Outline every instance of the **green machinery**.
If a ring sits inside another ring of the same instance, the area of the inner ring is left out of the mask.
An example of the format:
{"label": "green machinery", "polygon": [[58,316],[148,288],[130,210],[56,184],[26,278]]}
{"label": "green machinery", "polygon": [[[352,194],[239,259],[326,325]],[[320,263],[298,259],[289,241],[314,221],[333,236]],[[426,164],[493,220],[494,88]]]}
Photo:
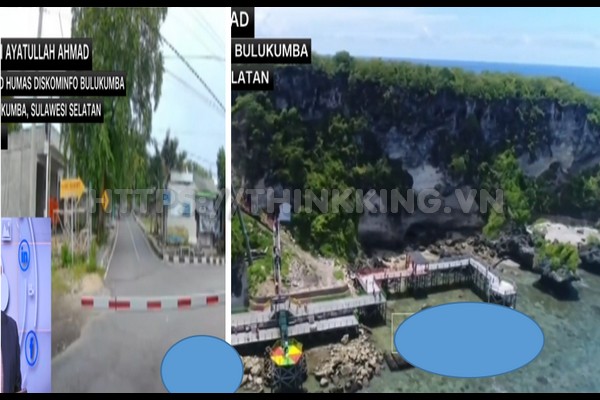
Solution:
{"label": "green machinery", "polygon": [[[274,390],[282,392],[299,391],[307,377],[307,368],[302,345],[299,341],[289,338],[289,297],[281,294],[282,283],[281,274],[281,249],[280,226],[280,213],[276,212],[273,227],[273,277],[276,288],[276,294],[272,301],[274,313],[273,317],[277,319],[280,332],[280,339],[275,342],[269,353],[268,366],[272,373],[272,385]],[[234,211],[238,213],[247,251],[248,265],[250,266],[253,262],[249,240],[240,208],[238,205]],[[233,199],[237,198],[232,187]]]}

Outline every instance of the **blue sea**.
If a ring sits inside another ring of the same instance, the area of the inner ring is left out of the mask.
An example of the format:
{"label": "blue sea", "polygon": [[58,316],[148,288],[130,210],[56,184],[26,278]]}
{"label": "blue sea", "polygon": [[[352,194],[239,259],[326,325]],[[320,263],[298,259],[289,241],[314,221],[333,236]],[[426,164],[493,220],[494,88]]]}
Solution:
{"label": "blue sea", "polygon": [[419,64],[425,64],[433,66],[453,68],[460,68],[477,73],[488,71],[490,72],[515,73],[532,77],[557,77],[574,85],[596,96],[600,96],[600,68],[560,66],[499,63],[483,62],[461,61],[439,60],[407,59],[403,61],[408,61]]}
{"label": "blue sea", "polygon": [[[600,306],[600,276],[580,271],[581,281],[575,284],[580,296],[579,301],[561,301],[538,289],[535,284],[539,276],[528,271],[514,270],[505,275],[516,282],[519,289],[519,297],[516,308],[534,319],[540,325],[545,337],[545,343],[541,354],[530,364],[516,371],[492,378],[470,379],[456,379],[439,376],[416,369],[399,372],[384,371],[380,377],[375,379],[366,391],[371,393],[402,392],[464,393],[475,392],[498,393],[506,392],[535,393],[600,392]],[[393,350],[392,343],[393,332],[408,314],[416,312],[424,306],[465,301],[480,301],[474,293],[468,290],[457,290],[432,294],[423,300],[405,299],[388,304],[388,312],[396,317],[393,325],[375,329],[374,334],[376,343],[383,349],[388,351]]]}

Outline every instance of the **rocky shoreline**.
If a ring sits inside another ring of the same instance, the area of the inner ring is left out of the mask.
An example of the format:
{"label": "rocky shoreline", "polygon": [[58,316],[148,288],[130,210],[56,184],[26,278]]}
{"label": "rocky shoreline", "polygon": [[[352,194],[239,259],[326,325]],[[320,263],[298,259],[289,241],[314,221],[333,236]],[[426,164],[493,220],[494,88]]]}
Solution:
{"label": "rocky shoreline", "polygon": [[586,245],[581,247],[579,252],[581,260],[581,266],[588,271],[600,275],[600,244],[593,244],[591,245]]}
{"label": "rocky shoreline", "polygon": [[371,380],[375,377],[380,375],[384,365],[383,353],[376,348],[365,331],[361,329],[359,337],[355,339],[350,339],[348,335],[344,336],[340,343],[327,346],[325,349],[330,358],[311,372],[318,381],[321,388],[321,392],[336,393],[347,392],[355,392],[361,389],[368,387]]}
{"label": "rocky shoreline", "polygon": [[266,387],[265,380],[266,374],[265,361],[265,357],[253,356],[241,357],[244,365],[244,374],[240,388],[244,391],[251,392],[256,392],[263,393]]}
{"label": "rocky shoreline", "polygon": [[[503,275],[520,276],[519,268],[540,274],[540,284],[551,289],[552,293],[558,296],[559,289],[570,288],[578,276],[562,274],[562,270],[553,271],[547,262],[536,259],[536,245],[533,230],[522,228],[515,228],[505,231],[497,240],[490,240],[483,237],[474,235],[466,237],[455,235],[424,245],[417,245],[404,251],[420,251],[429,258],[443,258],[469,254],[475,254]],[[372,342],[368,331],[361,328],[358,337],[354,338],[345,335],[340,342],[307,350],[305,354],[307,358],[308,370],[311,392],[330,393],[355,392],[368,387],[373,379],[381,374],[385,368],[384,355]],[[270,387],[268,357],[253,357],[243,357],[245,369],[241,390],[249,392],[263,392]],[[600,274],[600,241],[584,240],[577,244],[580,260],[580,268],[596,274]],[[351,267],[354,271],[364,268],[379,268],[392,267],[401,263],[404,258],[396,253],[382,253],[361,260]]]}
{"label": "rocky shoreline", "polygon": [[[439,239],[428,243],[408,245],[403,252],[418,251],[433,262],[440,258],[447,258],[469,254],[474,254],[500,273],[519,275],[518,268],[504,268],[512,261],[522,269],[535,272],[540,275],[540,284],[558,295],[573,291],[572,283],[579,280],[578,275],[564,268],[556,270],[551,269],[548,261],[536,258],[536,243],[534,230],[523,227],[510,226],[496,240],[487,239],[481,234],[474,234],[466,236],[456,233],[449,234],[446,238]],[[593,273],[600,274],[600,239],[592,241],[581,237],[576,245],[579,251],[580,261],[579,268]],[[350,267],[352,271],[390,267],[396,265],[403,257],[398,257],[397,253],[390,255],[384,251],[365,259],[360,260]],[[564,242],[569,243],[573,236],[581,235],[584,229],[562,226],[565,241],[558,238],[555,231],[550,239],[547,235],[546,240],[555,243]],[[596,234],[600,237],[599,231],[595,230]]]}
{"label": "rocky shoreline", "polygon": [[[368,333],[362,327],[357,338],[350,338],[349,334],[344,335],[339,343],[332,344],[311,349],[306,352],[309,376],[314,377],[320,389],[316,392],[329,393],[346,393],[355,392],[369,386],[370,381],[375,377],[380,375],[385,366],[383,354],[372,342]],[[247,392],[263,392],[269,388],[271,379],[269,375],[268,358],[266,357],[252,356],[242,357],[244,365],[244,373],[241,390]]]}

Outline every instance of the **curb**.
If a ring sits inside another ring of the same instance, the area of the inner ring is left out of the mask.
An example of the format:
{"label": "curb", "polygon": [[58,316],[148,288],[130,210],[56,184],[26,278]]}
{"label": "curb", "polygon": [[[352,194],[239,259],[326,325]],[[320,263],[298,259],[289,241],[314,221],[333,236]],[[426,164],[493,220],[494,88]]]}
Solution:
{"label": "curb", "polygon": [[196,256],[192,257],[188,256],[171,255],[163,252],[155,242],[153,238],[149,236],[144,225],[136,214],[134,214],[134,218],[142,231],[146,240],[159,259],[161,259],[165,262],[169,262],[175,264],[205,264],[219,266],[225,266],[225,261],[224,257],[206,256]]}
{"label": "curb", "polygon": [[81,306],[85,309],[103,310],[124,311],[150,311],[173,310],[186,310],[221,304],[225,303],[225,294],[200,294],[188,296],[147,297],[93,297],[87,296],[81,298]]}
{"label": "curb", "polygon": [[193,256],[195,257],[164,254],[163,255],[163,261],[172,263],[177,264],[204,264],[217,266],[221,266],[225,265],[225,261],[223,257],[203,256]]}
{"label": "curb", "polygon": [[154,252],[156,256],[160,259],[163,257],[163,254],[157,243],[155,241],[148,233],[146,230],[146,228],[139,218],[136,213],[133,213],[134,218],[140,229],[141,229],[145,239],[147,243]]}
{"label": "curb", "polygon": [[109,265],[112,258],[112,255],[116,246],[117,238],[118,240],[119,227],[118,222],[115,226],[114,232],[109,241],[100,258],[100,265],[105,271],[105,276]]}

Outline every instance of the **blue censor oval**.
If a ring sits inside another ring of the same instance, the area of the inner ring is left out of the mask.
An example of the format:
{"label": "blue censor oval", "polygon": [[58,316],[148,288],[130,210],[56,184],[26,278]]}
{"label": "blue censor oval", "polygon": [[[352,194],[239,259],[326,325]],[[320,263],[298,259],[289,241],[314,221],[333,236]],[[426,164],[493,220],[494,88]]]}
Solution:
{"label": "blue censor oval", "polygon": [[192,336],[178,342],[168,350],[162,362],[161,373],[164,386],[170,393],[234,393],[239,387],[242,381],[244,368],[241,358],[235,349],[226,342],[218,338],[210,336]]}
{"label": "blue censor oval", "polygon": [[507,307],[485,303],[450,303],[426,309],[406,319],[397,329],[394,339],[395,346],[398,352],[404,359],[415,367],[434,374],[458,378],[478,378],[495,376],[514,371],[533,361],[540,353],[544,344],[544,335],[538,324],[526,315]]}

